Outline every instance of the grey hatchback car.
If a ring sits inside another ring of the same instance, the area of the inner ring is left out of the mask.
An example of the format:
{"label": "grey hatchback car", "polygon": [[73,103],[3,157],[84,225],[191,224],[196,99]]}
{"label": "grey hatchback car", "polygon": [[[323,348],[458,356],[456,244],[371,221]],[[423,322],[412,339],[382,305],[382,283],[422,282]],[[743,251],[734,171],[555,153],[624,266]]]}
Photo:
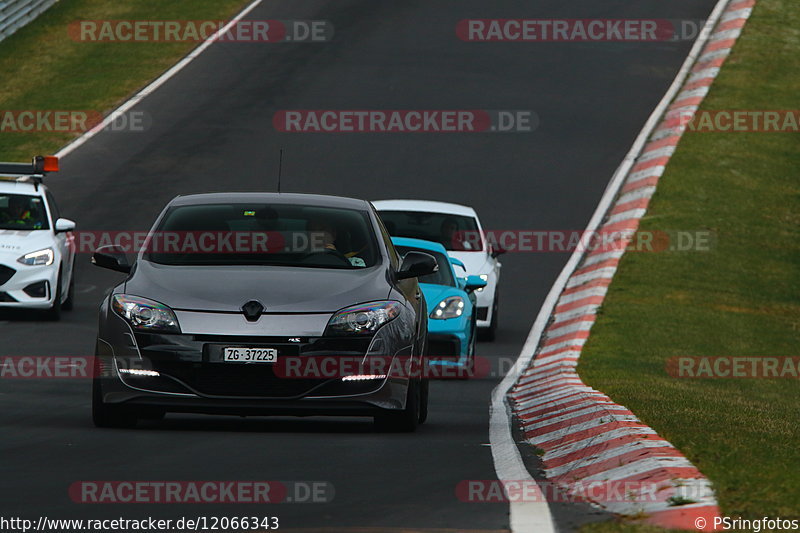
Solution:
{"label": "grey hatchback car", "polygon": [[94,424],[100,427],[133,426],[139,419],[160,418],[169,412],[251,415],[348,415],[373,417],[378,428],[394,431],[413,431],[427,417],[428,385],[423,369],[427,338],[427,309],[416,278],[436,271],[435,259],[425,253],[411,252],[400,258],[373,206],[368,201],[331,196],[269,193],[215,193],[176,197],[164,208],[138,251],[107,245],[94,251],[92,263],[127,274],[127,278],[111,289],[100,308],[92,395]]}

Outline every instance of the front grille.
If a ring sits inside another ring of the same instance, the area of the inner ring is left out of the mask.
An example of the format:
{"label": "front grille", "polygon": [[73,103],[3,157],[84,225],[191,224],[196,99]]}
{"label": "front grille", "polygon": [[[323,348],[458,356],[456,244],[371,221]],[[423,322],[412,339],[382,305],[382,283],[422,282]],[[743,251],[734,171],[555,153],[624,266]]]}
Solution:
{"label": "front grille", "polygon": [[317,379],[288,379],[277,376],[273,370],[273,365],[267,364],[205,363],[190,364],[184,363],[169,363],[161,362],[154,366],[159,371],[180,380],[199,392],[209,396],[254,397],[263,397],[284,398],[301,396],[325,381]]}
{"label": "front grille", "polygon": [[0,286],[1,286],[10,280],[16,272],[16,270],[10,267],[4,265],[0,265]]}
{"label": "front grille", "polygon": [[17,300],[5,292],[0,292],[0,302],[17,302]]}
{"label": "front grille", "polygon": [[454,337],[444,337],[438,338],[430,334],[428,341],[428,357],[433,360],[458,357],[460,353],[460,343],[458,339]]}
{"label": "front grille", "polygon": [[321,357],[333,355],[362,357],[366,353],[371,338],[301,338],[299,343],[289,342],[287,337],[259,337],[203,335],[166,335],[137,333],[136,340],[143,357],[148,361],[152,369],[179,380],[201,394],[210,396],[284,398],[302,397],[318,386],[329,381],[326,376],[314,375],[297,378],[283,377],[275,371],[275,364],[222,362],[223,347],[230,346],[269,347],[278,349],[279,359],[285,357],[312,356]]}
{"label": "front grille", "polygon": [[488,307],[478,307],[477,314],[477,319],[483,321],[487,320],[488,316]]}

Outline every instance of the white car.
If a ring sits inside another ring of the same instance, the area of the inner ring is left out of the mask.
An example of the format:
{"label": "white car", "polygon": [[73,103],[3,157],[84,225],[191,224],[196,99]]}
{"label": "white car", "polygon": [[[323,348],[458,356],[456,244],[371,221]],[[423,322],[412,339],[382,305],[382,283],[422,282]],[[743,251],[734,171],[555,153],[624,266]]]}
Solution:
{"label": "white car", "polygon": [[475,290],[477,298],[479,335],[486,340],[494,340],[498,322],[498,310],[499,304],[498,289],[501,265],[497,258],[502,251],[493,249],[484,237],[482,226],[475,210],[470,207],[450,203],[415,200],[384,200],[373,202],[390,234],[399,237],[407,237],[437,242],[444,245],[449,255],[462,261],[466,267],[467,275],[478,275],[487,282],[486,288]]}
{"label": "white car", "polygon": [[74,222],[61,217],[52,194],[41,182],[41,177],[0,176],[0,309],[19,308],[43,310],[50,319],[58,320],[62,309],[72,309],[74,293],[74,269],[75,257]]}

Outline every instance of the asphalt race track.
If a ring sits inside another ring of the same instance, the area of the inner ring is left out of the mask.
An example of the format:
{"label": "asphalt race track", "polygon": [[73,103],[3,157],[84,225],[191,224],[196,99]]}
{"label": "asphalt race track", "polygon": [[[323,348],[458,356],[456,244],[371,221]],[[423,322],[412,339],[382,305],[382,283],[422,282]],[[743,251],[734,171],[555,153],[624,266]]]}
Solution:
{"label": "asphalt race track", "polygon": [[[712,0],[588,0],[523,2],[338,0],[332,1],[264,1],[248,19],[326,19],[336,28],[334,42],[299,44],[217,43],[135,108],[148,116],[147,132],[101,133],[61,161],[63,172],[48,179],[64,215],[77,221],[79,230],[144,230],[172,196],[196,192],[274,190],[279,148],[284,148],[283,190],[377,199],[401,197],[439,200],[474,205],[489,229],[579,230],[585,226],[610,177],[674,77],[690,47],[691,41],[650,43],[469,43],[456,38],[455,23],[465,18],[622,18],[705,19],[713,6]],[[430,419],[416,434],[375,434],[370,420],[208,417],[171,415],[163,422],[145,422],[136,430],[98,430],[91,426],[89,380],[0,380],[0,515],[61,518],[220,516],[278,516],[283,529],[306,528],[400,528],[501,531],[508,528],[508,504],[459,502],[454,489],[461,480],[496,478],[488,441],[488,396],[502,375],[495,375],[470,381],[439,381],[432,383]],[[271,505],[82,505],[71,502],[67,487],[79,480],[253,480],[324,481],[336,488],[332,503],[290,503]],[[278,133],[272,125],[273,114],[288,109],[481,109],[534,110],[541,120],[538,129],[528,133]],[[0,355],[92,355],[99,301],[120,276],[90,266],[88,253],[79,257],[77,306],[58,323],[41,322],[36,316],[0,315]],[[514,253],[503,257],[499,340],[478,345],[478,354],[492,359],[503,372],[519,352],[540,305],[568,255],[561,253]],[[559,506],[555,518],[563,530],[599,516],[583,509]]]}

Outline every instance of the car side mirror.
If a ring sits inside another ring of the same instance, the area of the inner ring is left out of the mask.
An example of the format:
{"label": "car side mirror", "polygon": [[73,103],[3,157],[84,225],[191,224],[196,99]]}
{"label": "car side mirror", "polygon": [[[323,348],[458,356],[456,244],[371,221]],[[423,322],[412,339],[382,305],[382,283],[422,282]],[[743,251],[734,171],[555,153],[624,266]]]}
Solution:
{"label": "car side mirror", "polygon": [[93,253],[91,261],[93,265],[124,273],[130,273],[132,266],[127,255],[123,249],[114,245],[107,245],[99,248]]}
{"label": "car side mirror", "polygon": [[475,275],[471,275],[467,277],[464,289],[465,291],[470,292],[474,291],[477,289],[486,287],[487,281],[483,280],[480,276]]}
{"label": "car side mirror", "polygon": [[58,218],[55,223],[55,233],[62,233],[74,231],[76,227],[76,223],[70,219],[62,218]]}
{"label": "car side mirror", "polygon": [[404,257],[400,268],[396,274],[398,280],[420,277],[437,272],[439,268],[435,258],[429,254],[423,252],[413,251],[409,251]]}

